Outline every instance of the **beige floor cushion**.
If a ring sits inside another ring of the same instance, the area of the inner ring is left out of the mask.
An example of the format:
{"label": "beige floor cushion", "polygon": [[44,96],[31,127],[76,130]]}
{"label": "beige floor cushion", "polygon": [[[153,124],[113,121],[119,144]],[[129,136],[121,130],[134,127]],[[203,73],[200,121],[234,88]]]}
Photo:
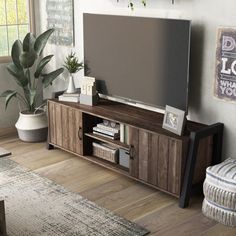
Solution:
{"label": "beige floor cushion", "polygon": [[204,182],[203,189],[204,194],[205,198],[203,202],[202,210],[204,214],[208,217],[226,225],[231,226],[236,226],[236,159],[229,158],[223,162],[217,165],[213,166],[207,168],[206,173],[206,178]]}

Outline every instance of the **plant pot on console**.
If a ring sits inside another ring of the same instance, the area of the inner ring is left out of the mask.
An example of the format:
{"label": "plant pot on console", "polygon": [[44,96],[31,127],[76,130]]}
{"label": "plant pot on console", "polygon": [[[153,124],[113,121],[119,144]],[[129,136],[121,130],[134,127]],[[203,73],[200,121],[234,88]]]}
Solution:
{"label": "plant pot on console", "polygon": [[50,55],[43,57],[42,53],[51,34],[53,33],[54,29],[49,29],[36,38],[32,33],[28,33],[25,37],[23,41],[17,40],[13,44],[11,53],[12,61],[7,67],[8,72],[12,75],[12,77],[20,88],[22,90],[7,90],[0,95],[0,97],[5,98],[5,110],[13,98],[18,100],[19,107],[21,111],[19,118],[15,126],[18,131],[19,138],[24,141],[33,142],[45,141],[47,137],[47,117],[44,111],[40,108],[44,107],[44,103],[39,101],[39,98],[42,93],[44,88],[48,87],[63,71],[65,69],[60,68],[49,73],[45,70],[47,65],[54,55]]}
{"label": "plant pot on console", "polygon": [[23,111],[19,113],[19,118],[15,125],[17,129],[19,138],[23,141],[28,142],[39,142],[46,141],[47,137],[48,129],[47,119],[46,112],[39,109],[36,113],[32,113],[28,111]]}

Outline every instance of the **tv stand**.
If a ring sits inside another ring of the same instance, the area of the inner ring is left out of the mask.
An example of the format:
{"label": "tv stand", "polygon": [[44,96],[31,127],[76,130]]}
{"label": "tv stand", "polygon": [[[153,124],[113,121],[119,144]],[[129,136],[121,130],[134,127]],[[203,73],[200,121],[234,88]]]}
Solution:
{"label": "tv stand", "polygon": [[[72,153],[97,164],[115,171],[173,196],[179,198],[179,206],[183,208],[188,206],[193,186],[197,185],[202,187],[202,183],[205,177],[205,170],[207,166],[219,163],[221,159],[223,128],[223,123],[218,123],[209,126],[194,122],[187,121],[187,132],[182,136],[178,136],[162,128],[162,124],[164,115],[159,113],[146,110],[107,100],[100,100],[99,105],[95,106],[88,106],[76,103],[60,102],[56,99],[48,101],[49,128],[48,143],[48,149],[52,149],[54,146]],[[113,163],[92,155],[92,143],[101,141],[122,149],[129,153],[129,168]],[[93,127],[104,119],[114,121],[125,125],[129,131],[128,144],[97,135],[92,133]]]}

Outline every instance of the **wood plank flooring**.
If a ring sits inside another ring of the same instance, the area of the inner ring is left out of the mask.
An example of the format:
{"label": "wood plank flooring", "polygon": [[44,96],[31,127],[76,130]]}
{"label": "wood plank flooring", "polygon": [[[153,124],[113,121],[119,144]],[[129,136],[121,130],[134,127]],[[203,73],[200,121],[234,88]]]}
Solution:
{"label": "wood plank flooring", "polygon": [[54,181],[72,191],[76,192],[94,202],[128,219],[136,222],[150,230],[152,236],[201,236],[232,236],[236,235],[236,228],[232,228],[224,226],[203,216],[201,210],[202,197],[196,197],[191,200],[190,207],[186,209],[182,209],[178,207],[178,200],[159,191],[153,189],[135,181],[89,162],[66,152],[58,149],[47,151],[45,143],[26,143],[19,141],[14,129],[0,129],[0,146],[12,152],[12,156],[10,158],[17,162],[21,165],[33,170],[41,175]]}

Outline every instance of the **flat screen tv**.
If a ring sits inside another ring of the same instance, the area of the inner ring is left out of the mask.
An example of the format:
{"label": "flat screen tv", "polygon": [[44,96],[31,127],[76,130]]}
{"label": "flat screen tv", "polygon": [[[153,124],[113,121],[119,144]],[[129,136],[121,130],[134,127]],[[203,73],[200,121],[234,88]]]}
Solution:
{"label": "flat screen tv", "polygon": [[86,75],[95,77],[97,81],[97,89],[100,94],[120,98],[125,101],[143,104],[160,108],[164,108],[168,105],[187,111],[188,101],[188,84],[190,39],[190,21],[184,20],[153,18],[128,16],[106,15],[84,13],[83,18],[84,46],[84,59],[86,66]]}

